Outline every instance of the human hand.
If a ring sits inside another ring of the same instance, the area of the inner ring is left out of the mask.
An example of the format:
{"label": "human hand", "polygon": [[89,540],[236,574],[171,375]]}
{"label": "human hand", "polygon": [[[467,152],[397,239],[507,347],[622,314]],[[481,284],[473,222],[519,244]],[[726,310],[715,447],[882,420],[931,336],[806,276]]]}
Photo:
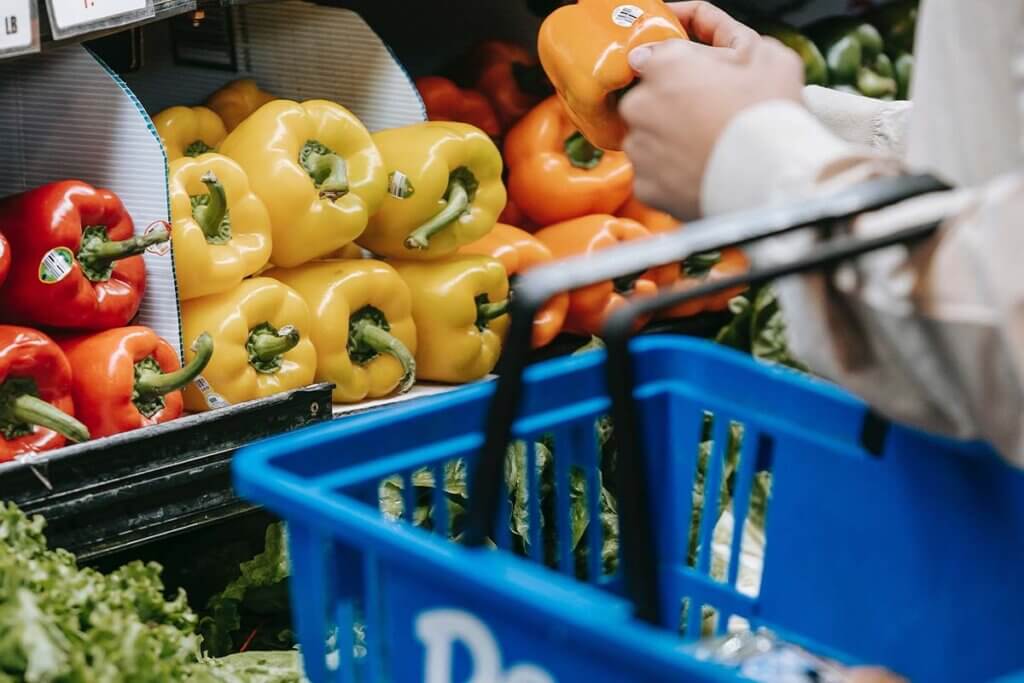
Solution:
{"label": "human hand", "polygon": [[691,36],[702,42],[672,41],[636,48],[629,57],[640,78],[621,103],[620,111],[629,128],[624,147],[636,169],[635,195],[640,201],[684,220],[700,217],[701,182],[714,145],[731,120],[743,110],[766,101],[787,99],[800,103],[805,69],[798,56],[775,40],[764,38],[707,2],[670,3]]}

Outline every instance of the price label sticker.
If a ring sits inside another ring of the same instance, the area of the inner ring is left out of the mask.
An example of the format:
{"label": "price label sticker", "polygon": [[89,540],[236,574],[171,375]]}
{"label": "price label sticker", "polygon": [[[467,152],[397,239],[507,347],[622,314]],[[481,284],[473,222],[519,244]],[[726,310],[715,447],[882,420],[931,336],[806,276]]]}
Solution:
{"label": "price label sticker", "polygon": [[35,0],[6,0],[0,4],[0,55],[11,55],[39,51],[39,34]]}
{"label": "price label sticker", "polygon": [[634,5],[619,5],[613,10],[612,17],[612,21],[618,26],[625,28],[631,28],[639,19],[643,17],[645,13],[643,9]]}
{"label": "price label sticker", "polygon": [[48,0],[48,4],[52,31],[55,38],[63,38],[94,30],[115,27],[154,16],[153,0]]}

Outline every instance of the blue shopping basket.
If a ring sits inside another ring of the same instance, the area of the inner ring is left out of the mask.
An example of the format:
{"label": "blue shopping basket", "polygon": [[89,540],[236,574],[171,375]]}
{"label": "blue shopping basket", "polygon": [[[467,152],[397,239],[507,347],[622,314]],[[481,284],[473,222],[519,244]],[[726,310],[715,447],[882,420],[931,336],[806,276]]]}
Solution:
{"label": "blue shopping basket", "polygon": [[[1005,465],[985,447],[943,439],[879,420],[865,405],[835,387],[703,342],[653,335],[631,341],[626,365],[616,349],[556,360],[502,376],[502,387],[477,384],[437,398],[291,433],[245,449],[234,461],[238,493],[265,505],[289,522],[293,616],[311,681],[543,682],[742,681],[733,670],[695,658],[687,644],[709,628],[721,634],[735,618],[773,629],[786,639],[850,663],[882,664],[920,681],[986,681],[1024,668],[1024,591],[1016,580],[1024,560],[1024,474]],[[749,234],[715,225],[715,237],[692,225],[685,240],[674,235],[653,254],[631,246],[615,255],[623,272],[650,261],[668,262],[707,247],[743,241],[827,216],[850,215],[921,190],[881,186],[759,220]],[[597,521],[602,509],[599,421],[611,412],[641,445],[643,456],[627,447],[619,452],[622,564],[611,570],[601,555],[612,532]],[[754,591],[737,589],[757,473],[768,471],[773,479],[765,513],[763,570]],[[525,545],[509,532],[510,482],[494,467],[505,463],[505,435],[525,445]],[[724,567],[714,570],[711,546],[719,510],[724,507],[734,516]],[[447,484],[451,471],[468,466],[469,519],[456,519],[465,502]],[[582,490],[588,523],[577,547],[573,536],[573,489]],[[552,461],[549,503],[539,499],[546,485],[537,469],[543,442]],[[621,368],[628,368],[631,414],[614,400]],[[528,276],[522,283],[527,310],[548,291]],[[513,318],[512,368],[522,359],[514,344],[529,337],[529,326]],[[830,251],[832,262],[879,246],[862,244]],[[595,281],[616,265],[609,256],[587,265]],[[398,512],[381,509],[385,486],[401,497]],[[692,492],[703,459],[703,497]],[[700,451],[710,414],[712,446]],[[695,553],[689,535],[695,519],[698,536]],[[498,548],[472,544],[487,536]]]}

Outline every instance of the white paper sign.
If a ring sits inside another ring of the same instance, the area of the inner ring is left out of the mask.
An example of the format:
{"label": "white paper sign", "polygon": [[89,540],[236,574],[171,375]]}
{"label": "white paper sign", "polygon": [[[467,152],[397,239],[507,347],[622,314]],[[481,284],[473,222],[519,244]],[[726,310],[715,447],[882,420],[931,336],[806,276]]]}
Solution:
{"label": "white paper sign", "polygon": [[56,38],[61,38],[99,28],[107,28],[127,23],[154,15],[152,0],[48,0],[52,30]]}
{"label": "white paper sign", "polygon": [[0,4],[0,53],[9,54],[38,51],[39,47],[38,36],[38,26],[35,15],[35,0],[6,0]]}

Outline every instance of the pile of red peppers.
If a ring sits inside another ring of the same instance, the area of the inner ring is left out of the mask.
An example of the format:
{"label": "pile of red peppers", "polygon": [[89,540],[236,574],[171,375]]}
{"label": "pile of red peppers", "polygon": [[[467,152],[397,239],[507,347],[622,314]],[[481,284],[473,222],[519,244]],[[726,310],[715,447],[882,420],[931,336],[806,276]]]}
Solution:
{"label": "pile of red peppers", "polygon": [[183,369],[173,348],[148,328],[129,325],[137,314],[145,291],[146,273],[142,254],[150,247],[170,240],[168,231],[161,228],[137,236],[132,219],[118,195],[74,179],[44,185],[0,200],[0,462],[35,453],[172,420],[183,413],[181,388],[197,377],[213,353],[212,339],[206,334],[195,341],[195,358]]}

